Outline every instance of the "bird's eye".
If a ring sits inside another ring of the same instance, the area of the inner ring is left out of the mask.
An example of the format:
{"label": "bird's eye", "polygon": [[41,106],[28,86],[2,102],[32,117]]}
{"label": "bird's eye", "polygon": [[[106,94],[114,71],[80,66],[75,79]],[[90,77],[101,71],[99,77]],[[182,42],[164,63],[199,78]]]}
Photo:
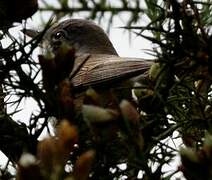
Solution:
{"label": "bird's eye", "polygon": [[53,35],[53,37],[56,41],[57,40],[63,37],[64,36],[64,32],[60,31],[59,31],[57,32]]}

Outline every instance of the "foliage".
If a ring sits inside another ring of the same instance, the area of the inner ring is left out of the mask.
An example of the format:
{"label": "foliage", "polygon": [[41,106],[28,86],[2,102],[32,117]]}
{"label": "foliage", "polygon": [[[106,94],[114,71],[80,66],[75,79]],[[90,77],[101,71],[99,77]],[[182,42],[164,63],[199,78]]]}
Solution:
{"label": "foliage", "polygon": [[[1,170],[1,179],[10,179],[12,174],[8,167],[18,165],[16,178],[21,180],[33,178],[38,179],[119,179],[123,178],[132,179],[138,179],[138,174],[142,173],[142,179],[169,179],[177,173],[181,171],[186,179],[211,179],[211,144],[212,124],[211,70],[212,64],[211,11],[212,5],[210,1],[184,0],[180,1],[174,0],[159,1],[155,0],[145,0],[144,4],[138,0],[119,0],[117,5],[105,0],[81,0],[75,1],[58,0],[58,7],[42,0],[42,4],[38,11],[43,12],[50,11],[54,13],[58,19],[67,14],[71,16],[76,13],[88,12],[88,18],[101,20],[106,14],[110,14],[109,23],[113,22],[113,18],[124,12],[130,13],[130,17],[126,23],[126,28],[152,42],[153,46],[152,53],[157,59],[148,72],[148,77],[138,82],[135,87],[136,103],[125,100],[117,100],[116,95],[112,93],[110,97],[112,106],[108,107],[102,106],[104,98],[92,88],[87,89],[84,95],[84,106],[79,110],[76,105],[77,93],[71,83],[71,79],[66,80],[71,72],[74,77],[73,67],[75,56],[74,50],[69,47],[62,47],[54,57],[50,54],[40,55],[36,58],[32,55],[40,43],[51,22],[51,19],[45,27],[43,32],[28,42],[24,37],[21,41],[14,38],[9,32],[8,22],[6,28],[1,26],[2,32],[2,40],[6,39],[12,42],[6,47],[0,47],[2,96],[1,100],[0,133],[0,149],[8,158],[8,166]],[[21,102],[27,98],[31,98],[38,104],[39,112],[33,112],[27,123],[19,123],[13,119],[13,115],[21,110]],[[165,172],[164,167],[172,161],[177,155],[181,155],[182,164],[171,172]],[[169,140],[176,141],[182,139],[184,148],[172,147]],[[145,26],[135,25],[144,15],[150,22]],[[51,137],[42,140],[38,140],[45,128]],[[57,121],[54,136],[50,132],[52,119]],[[9,114],[5,108],[6,104],[13,107],[14,111]],[[148,37],[144,32],[149,32]],[[174,136],[178,131],[178,137]],[[39,77],[42,71],[42,78]]]}

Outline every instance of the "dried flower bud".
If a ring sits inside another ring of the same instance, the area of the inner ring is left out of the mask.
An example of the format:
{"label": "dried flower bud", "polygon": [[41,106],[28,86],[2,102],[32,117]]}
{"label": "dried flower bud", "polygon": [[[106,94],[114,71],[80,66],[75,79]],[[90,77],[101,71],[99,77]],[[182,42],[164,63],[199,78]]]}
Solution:
{"label": "dried flower bud", "polygon": [[120,107],[123,118],[128,121],[134,124],[135,125],[137,125],[140,119],[140,116],[137,110],[133,107],[131,103],[126,100],[122,100],[121,104],[120,102]]}
{"label": "dried flower bud", "polygon": [[55,56],[56,72],[58,80],[59,81],[63,80],[63,79],[67,78],[72,71],[74,65],[75,59],[75,50],[66,43],[62,43],[59,48]]}
{"label": "dried flower bud", "polygon": [[45,170],[50,172],[52,170],[53,166],[57,164],[58,162],[56,161],[58,161],[56,157],[58,153],[58,148],[56,144],[56,140],[53,138],[46,138],[38,143],[37,150],[37,156],[40,161],[42,166]]}
{"label": "dried flower bud", "polygon": [[85,104],[87,104],[100,105],[101,99],[101,98],[94,89],[90,88],[86,91],[84,101]]}
{"label": "dried flower bud", "polygon": [[91,105],[83,105],[82,111],[84,119],[89,123],[101,123],[108,122],[116,120],[118,116],[118,112],[111,109],[105,109],[97,106]]}
{"label": "dried flower bud", "polygon": [[161,70],[160,68],[160,64],[159,63],[155,63],[151,65],[149,72],[149,78],[154,81],[155,80],[156,80]]}
{"label": "dried flower bud", "polygon": [[68,120],[64,120],[60,122],[58,129],[57,135],[59,140],[58,141],[59,146],[61,150],[65,153],[67,153],[69,154],[71,150],[72,150],[74,146],[78,141],[78,135],[77,128],[69,123]]}
{"label": "dried flower bud", "polygon": [[189,148],[181,148],[180,152],[182,161],[186,163],[186,162],[190,162],[197,163],[199,160],[197,155],[193,149]]}
{"label": "dried flower bud", "polygon": [[74,179],[77,180],[87,180],[88,176],[89,176],[89,172],[91,168],[93,161],[93,160],[95,156],[95,152],[94,150],[90,150],[86,152],[81,155],[76,162],[74,168],[74,173],[73,171]]}
{"label": "dried flower bud", "polygon": [[154,92],[153,90],[146,88],[142,87],[142,85],[141,84],[136,82],[135,85],[135,87],[138,87],[134,89],[134,93],[137,98],[139,99],[143,97],[153,96]]}
{"label": "dried flower bud", "polygon": [[56,65],[54,61],[54,58],[53,57],[49,57],[48,55],[48,57],[41,55],[39,55],[38,58],[39,62],[41,66],[43,79],[43,83],[44,87],[47,92],[52,90],[54,87],[56,83],[55,80],[56,72],[55,74],[56,69]]}
{"label": "dried flower bud", "polygon": [[212,135],[208,133],[206,133],[205,138],[204,145],[203,146],[203,150],[206,154],[207,158],[210,158],[211,160],[212,156]]}
{"label": "dried flower bud", "polygon": [[34,155],[33,157],[33,155],[28,153],[24,153],[21,157],[19,161],[19,164],[23,167],[27,167],[36,163],[36,159]]}
{"label": "dried flower bud", "polygon": [[63,80],[63,81],[59,83],[58,90],[58,94],[57,92],[58,98],[58,99],[60,110],[63,115],[63,118],[66,118],[71,119],[73,116],[74,110],[73,112],[74,106],[74,100],[72,96],[72,86],[70,81],[68,80]]}
{"label": "dried flower bud", "polygon": [[43,180],[43,177],[42,177],[39,165],[37,162],[37,161],[36,157],[31,154],[26,153],[22,155],[18,164],[17,174],[16,179],[19,180],[29,180],[29,179],[33,180],[40,179],[38,180]]}

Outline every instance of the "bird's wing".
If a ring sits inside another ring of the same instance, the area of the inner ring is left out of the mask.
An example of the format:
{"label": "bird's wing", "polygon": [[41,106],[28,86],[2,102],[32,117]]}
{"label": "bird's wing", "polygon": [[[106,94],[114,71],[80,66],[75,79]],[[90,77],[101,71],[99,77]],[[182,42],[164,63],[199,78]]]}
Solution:
{"label": "bird's wing", "polygon": [[[122,80],[140,75],[147,71],[150,67],[153,62],[152,60],[148,60],[137,58],[122,58],[118,56],[109,55],[105,55],[101,54],[103,55],[91,55],[86,61],[79,69],[79,70],[76,74],[72,79],[72,82],[75,88],[80,87],[94,86],[99,85],[103,83],[110,83],[116,81]],[[76,59],[76,62],[75,69],[80,66],[80,62],[82,62],[83,57],[79,57],[82,59]],[[84,56],[84,58],[85,58],[89,56]]]}

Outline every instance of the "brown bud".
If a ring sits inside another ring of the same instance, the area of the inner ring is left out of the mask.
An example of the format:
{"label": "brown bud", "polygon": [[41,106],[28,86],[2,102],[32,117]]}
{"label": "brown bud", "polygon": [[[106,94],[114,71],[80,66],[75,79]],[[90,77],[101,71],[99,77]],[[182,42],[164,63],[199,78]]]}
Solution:
{"label": "brown bud", "polygon": [[74,168],[74,173],[73,171],[74,179],[77,180],[86,180],[88,178],[89,174],[89,172],[91,168],[95,155],[95,151],[94,150],[90,150],[86,152],[81,155],[76,162]]}
{"label": "brown bud", "polygon": [[154,91],[146,87],[142,87],[142,84],[138,83],[135,83],[135,87],[138,87],[134,89],[134,93],[135,95],[138,99],[152,96],[154,95]]}
{"label": "brown bud", "polygon": [[135,108],[136,107],[133,107],[131,103],[126,100],[122,100],[122,102],[120,104],[120,108],[123,118],[128,121],[134,124],[135,125],[137,125],[140,119],[140,116],[138,112]]}
{"label": "brown bud", "polygon": [[88,104],[99,105],[101,104],[101,97],[99,95],[94,89],[90,88],[86,91],[86,92],[84,100],[84,104]]}
{"label": "brown bud", "polygon": [[41,166],[47,171],[50,172],[56,164],[58,164],[57,156],[58,152],[58,146],[56,144],[56,140],[53,138],[46,138],[38,143],[37,150],[37,156],[40,161]]}
{"label": "brown bud", "polygon": [[199,160],[197,154],[193,149],[189,148],[181,148],[180,151],[180,153],[182,161],[187,162],[187,161],[189,162],[198,163]]}
{"label": "brown bud", "polygon": [[74,100],[72,96],[72,86],[70,81],[68,80],[64,80],[59,84],[58,88],[58,92],[57,93],[58,97],[57,98],[58,100],[61,113],[63,116],[63,118],[68,118],[70,121],[73,116],[74,110]]}
{"label": "brown bud", "polygon": [[119,115],[117,111],[110,109],[105,109],[97,106],[91,105],[83,105],[82,111],[84,119],[89,123],[101,123],[110,122],[116,120],[118,116]]}
{"label": "brown bud", "polygon": [[207,157],[207,158],[212,159],[212,135],[208,133],[206,133],[203,147],[203,151],[204,151]]}
{"label": "brown bud", "polygon": [[60,81],[68,77],[69,77],[69,75],[72,71],[74,65],[75,59],[75,50],[67,44],[66,43],[62,43],[62,44],[59,48],[55,56],[56,72],[58,81]]}
{"label": "brown bud", "polygon": [[56,65],[53,57],[48,57],[50,56],[46,57],[48,56],[39,55],[38,57],[39,63],[40,63],[43,77],[43,81],[44,87],[46,91],[51,91],[54,87],[56,84],[55,80],[56,72]]}
{"label": "brown bud", "polygon": [[149,78],[154,81],[154,79],[155,81],[158,76],[161,70],[160,65],[159,63],[155,63],[151,65],[149,72]]}
{"label": "brown bud", "polygon": [[38,166],[37,160],[33,155],[25,153],[21,157],[18,164],[17,173],[16,179],[19,180],[27,180],[29,179],[34,180],[38,179],[42,180],[43,178],[41,174],[39,164]]}
{"label": "brown bud", "polygon": [[67,120],[64,120],[60,122],[57,133],[58,138],[58,142],[59,146],[64,153],[69,154],[74,147],[74,146],[78,141],[78,135],[77,128],[69,123]]}

